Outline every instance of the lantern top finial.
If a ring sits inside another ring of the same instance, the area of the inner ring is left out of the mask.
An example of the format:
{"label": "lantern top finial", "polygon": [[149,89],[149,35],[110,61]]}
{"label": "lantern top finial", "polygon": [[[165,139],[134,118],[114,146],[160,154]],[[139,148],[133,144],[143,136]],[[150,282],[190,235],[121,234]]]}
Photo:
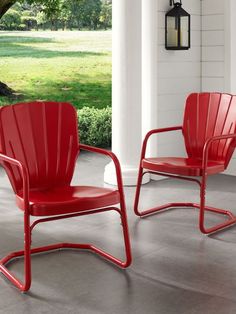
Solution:
{"label": "lantern top finial", "polygon": [[177,6],[182,6],[182,0],[180,0],[177,2],[174,1],[176,0],[170,0],[170,6],[174,6],[172,5]]}

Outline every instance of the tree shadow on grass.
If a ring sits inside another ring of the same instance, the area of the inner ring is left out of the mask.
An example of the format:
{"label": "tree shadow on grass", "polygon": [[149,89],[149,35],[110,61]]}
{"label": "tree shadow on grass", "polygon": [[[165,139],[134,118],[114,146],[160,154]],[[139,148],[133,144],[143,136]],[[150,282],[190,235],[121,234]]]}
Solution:
{"label": "tree shadow on grass", "polygon": [[0,57],[29,58],[44,58],[67,57],[77,57],[84,58],[88,56],[98,56],[107,55],[106,52],[80,51],[67,51],[51,49],[45,49],[34,47],[29,44],[42,43],[57,43],[61,44],[61,42],[54,41],[53,39],[48,38],[36,37],[38,38],[32,37],[24,37],[6,36],[0,37]]}
{"label": "tree shadow on grass", "polygon": [[57,80],[45,80],[42,78],[40,85],[37,85],[37,82],[32,82],[32,86],[24,91],[24,95],[22,97],[21,102],[37,100],[48,101],[70,102],[78,109],[85,106],[99,108],[104,108],[111,105],[111,94],[112,84],[110,80],[102,81],[100,76],[90,78],[92,77],[84,75],[76,75],[76,77],[71,78],[71,80],[65,82],[60,78]]}
{"label": "tree shadow on grass", "polygon": [[0,44],[3,43],[17,43],[15,42],[22,43],[45,43],[56,42],[53,38],[45,37],[41,37],[21,36],[1,36],[1,32],[0,34]]}

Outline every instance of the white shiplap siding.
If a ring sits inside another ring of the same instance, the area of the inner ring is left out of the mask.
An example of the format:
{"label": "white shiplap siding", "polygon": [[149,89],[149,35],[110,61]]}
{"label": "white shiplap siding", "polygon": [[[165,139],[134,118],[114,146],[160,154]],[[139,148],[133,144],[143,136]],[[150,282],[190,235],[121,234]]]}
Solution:
{"label": "white shiplap siding", "polygon": [[[202,91],[210,91],[229,92],[226,81],[227,81],[226,75],[228,75],[225,70],[226,68],[226,57],[225,53],[226,49],[226,31],[225,27],[226,23],[225,1],[219,0],[202,0],[202,69]],[[236,175],[236,155],[235,153],[226,172],[226,173]]]}
{"label": "white shiplap siding", "polygon": [[[164,27],[165,23],[165,13],[170,9],[168,0],[158,0],[158,56],[157,60],[158,64],[158,123],[157,127],[164,127],[182,124],[183,114],[186,96],[192,92],[206,91],[231,92],[227,86],[227,82],[229,74],[227,70],[227,56],[226,23],[227,19],[226,4],[225,0],[189,0],[183,2],[183,8],[191,14],[191,49],[186,51],[170,51],[166,50],[164,45],[165,31]],[[158,144],[158,154],[185,155],[185,150],[182,141],[180,132],[161,135]],[[236,175],[236,157],[233,157],[228,169],[227,173]]]}
{"label": "white shiplap siding", "polygon": [[[178,125],[182,124],[185,101],[187,95],[192,92],[198,92],[201,88],[201,2],[198,0],[192,0],[184,1],[183,8],[191,14],[191,49],[184,51],[174,51],[166,50],[164,41],[165,33],[165,13],[170,9],[168,0],[158,0],[158,127],[164,127]],[[178,154],[180,156],[185,154],[181,132],[172,132],[169,134],[162,134],[158,139],[158,155],[174,155]]]}

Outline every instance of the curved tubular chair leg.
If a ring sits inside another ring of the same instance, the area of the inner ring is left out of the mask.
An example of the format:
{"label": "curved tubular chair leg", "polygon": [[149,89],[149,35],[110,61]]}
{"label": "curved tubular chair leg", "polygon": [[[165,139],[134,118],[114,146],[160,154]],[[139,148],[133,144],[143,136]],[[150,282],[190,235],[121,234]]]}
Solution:
{"label": "curved tubular chair leg", "polygon": [[[111,210],[114,210],[120,214],[122,225],[126,259],[123,261],[117,258],[97,247],[91,244],[62,243],[59,243],[41,247],[33,248],[31,250],[31,237],[30,216],[27,214],[24,215],[24,240],[25,238],[24,250],[11,253],[5,257],[0,260],[0,271],[19,289],[23,292],[29,291],[31,284],[31,254],[41,253],[61,249],[83,249],[92,251],[96,253],[106,259],[123,268],[128,267],[131,263],[131,251],[127,219],[125,208],[125,204],[122,202],[120,203],[121,208],[111,208]],[[17,258],[24,256],[25,283],[22,283],[12,272],[7,269],[5,265],[9,262]],[[48,221],[46,219],[41,221]],[[57,218],[55,216],[55,221]]]}
{"label": "curved tubular chair leg", "polygon": [[[0,270],[5,276],[10,281],[20,290],[23,292],[25,292],[29,290],[31,285],[31,237],[30,222],[30,218],[29,214],[25,212],[24,217],[24,251],[21,251],[22,254],[19,255],[14,253],[11,253],[8,257],[1,259],[0,264]],[[18,256],[24,256],[24,272],[25,282],[23,283],[14,275],[6,268],[5,264]]]}
{"label": "curved tubular chair leg", "polygon": [[[178,203],[169,203],[152,208],[142,211],[141,212],[138,208],[140,195],[142,182],[142,179],[143,175],[147,172],[143,172],[143,169],[140,165],[137,183],[135,198],[134,205],[134,211],[137,216],[142,217],[143,217],[154,214],[160,211],[167,209],[171,209],[181,207],[196,207],[192,204],[194,203],[182,203],[184,202]],[[177,176],[168,175],[166,176],[184,180],[184,179]],[[196,180],[194,180],[186,178],[186,180],[193,181],[197,183],[200,183]],[[153,174],[164,175],[160,173],[155,173],[151,171],[147,171]]]}
{"label": "curved tubular chair leg", "polygon": [[170,204],[167,204],[163,206],[157,207],[142,211],[142,213],[138,208],[140,195],[142,183],[142,179],[144,174],[143,169],[141,166],[139,169],[137,184],[136,189],[136,191],[134,205],[134,211],[137,216],[141,217],[153,214],[161,210],[166,209],[171,207]]}
{"label": "curved tubular chair leg", "polygon": [[30,220],[30,215],[25,213],[24,217],[24,221],[25,235],[24,233],[25,241],[25,257],[24,255],[25,261],[25,285],[22,290],[23,291],[28,291],[31,285],[31,244],[31,239]]}
{"label": "curved tubular chair leg", "polygon": [[[208,206],[205,205],[206,185],[207,175],[203,175],[201,183],[191,179],[190,180],[191,181],[195,182],[199,184],[200,192],[200,204],[192,203],[168,203],[160,206],[145,210],[141,212],[138,208],[139,201],[141,189],[142,179],[143,175],[145,174],[142,167],[140,167],[138,176],[136,192],[134,206],[134,211],[137,216],[144,217],[153,214],[166,209],[171,209],[181,207],[188,207],[197,208],[200,210],[199,215],[199,227],[200,231],[204,234],[210,234],[230,226],[236,223],[236,216],[230,211]],[[212,227],[206,228],[205,225],[205,211],[208,211],[230,217],[227,220]],[[186,180],[190,179],[182,177],[178,179]],[[178,178],[176,175],[175,178]],[[150,172],[154,174],[154,172]]]}
{"label": "curved tubular chair leg", "polygon": [[120,211],[122,227],[123,229],[123,233],[125,249],[126,257],[126,261],[120,265],[120,266],[124,268],[128,267],[131,263],[132,262],[131,247],[129,234],[127,217],[126,210],[126,208],[124,203],[122,200],[121,205],[121,211]]}
{"label": "curved tubular chair leg", "polygon": [[[193,204],[200,210],[199,215],[199,227],[200,231],[204,234],[210,234],[230,226],[236,223],[236,218],[230,211],[206,206],[205,203],[206,188],[207,176],[205,173],[202,178],[202,182],[200,188],[200,205],[197,204]],[[227,216],[229,217],[229,219],[212,227],[208,228],[205,227],[205,211],[208,211]]]}
{"label": "curved tubular chair leg", "polygon": [[143,169],[140,165],[139,169],[137,183],[136,187],[136,191],[134,205],[134,211],[136,215],[141,217],[143,215],[138,209],[139,200],[140,196],[140,192],[142,183],[143,173]]}
{"label": "curved tubular chair leg", "polygon": [[129,236],[128,229],[127,218],[125,212],[121,210],[120,212],[121,222],[123,230],[123,234],[125,249],[125,253],[126,257],[125,261],[122,261],[100,249],[95,246],[91,245],[90,244],[88,249],[89,249],[98,254],[104,258],[123,268],[127,268],[131,263],[132,260],[131,255],[131,249]]}

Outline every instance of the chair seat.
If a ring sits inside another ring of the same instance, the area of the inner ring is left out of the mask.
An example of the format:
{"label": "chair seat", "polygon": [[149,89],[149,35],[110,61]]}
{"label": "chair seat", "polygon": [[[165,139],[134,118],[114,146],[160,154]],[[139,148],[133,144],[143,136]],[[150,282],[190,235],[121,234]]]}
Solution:
{"label": "chair seat", "polygon": [[[171,157],[162,157],[160,158],[147,158],[143,159],[142,163],[142,167],[149,170],[154,171],[173,174],[188,176],[202,176],[202,160],[200,159],[189,158]],[[208,161],[207,168],[207,174],[215,174],[221,172],[225,170],[224,163],[222,162]]]}
{"label": "chair seat", "polygon": [[[109,206],[114,205],[120,202],[119,192],[116,190],[106,188],[89,186],[67,186],[63,187],[58,187],[50,189],[44,190],[38,190],[30,191],[29,199],[30,203],[30,214],[34,216],[48,216],[52,215],[65,214]],[[16,202],[20,209],[24,210],[23,200],[22,195],[16,195]]]}

